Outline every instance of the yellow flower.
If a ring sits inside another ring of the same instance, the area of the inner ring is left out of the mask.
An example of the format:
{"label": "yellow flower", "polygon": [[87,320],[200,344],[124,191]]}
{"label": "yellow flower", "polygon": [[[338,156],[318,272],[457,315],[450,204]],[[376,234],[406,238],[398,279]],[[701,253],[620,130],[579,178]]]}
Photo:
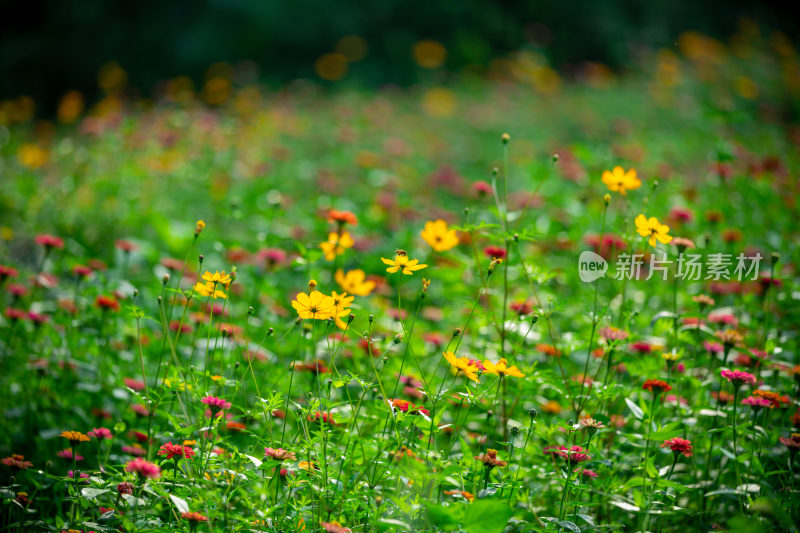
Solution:
{"label": "yellow flower", "polygon": [[347,316],[351,313],[350,306],[354,300],[354,296],[347,296],[346,292],[339,294],[332,290],[331,296],[335,305],[335,311],[333,315],[337,326],[342,329],[346,329],[347,325],[345,321],[343,321],[341,317]]}
{"label": "yellow flower", "polygon": [[331,232],[328,236],[328,241],[320,243],[320,248],[324,251],[324,256],[327,261],[333,261],[337,255],[344,254],[345,250],[350,248],[354,245],[354,241],[348,232],[343,232],[339,234],[335,232]]}
{"label": "yellow flower", "polygon": [[209,271],[207,271],[203,274],[202,279],[207,282],[219,284],[228,285],[232,282],[231,276],[225,273],[225,271],[220,272],[216,271],[213,274]]}
{"label": "yellow flower", "polygon": [[627,190],[633,190],[637,189],[641,186],[641,182],[637,177],[636,169],[630,169],[626,172],[621,166],[615,166],[612,171],[604,171],[601,179],[610,191],[618,191],[621,195],[626,195]]}
{"label": "yellow flower", "polygon": [[437,252],[443,252],[451,249],[459,244],[459,239],[456,231],[448,228],[447,224],[444,220],[427,221],[424,228],[419,235]]}
{"label": "yellow flower", "polygon": [[501,358],[497,364],[495,364],[488,360],[484,360],[483,364],[484,368],[484,372],[497,375],[501,377],[507,376],[520,377],[524,377],[520,370],[515,366],[508,367],[506,358]]}
{"label": "yellow flower", "polygon": [[409,259],[406,252],[403,250],[397,250],[394,260],[383,258],[380,259],[387,265],[391,266],[385,270],[389,273],[395,273],[399,271],[407,275],[413,275],[413,272],[419,270],[426,268],[428,264],[419,264],[419,259]]}
{"label": "yellow flower", "polygon": [[477,374],[478,368],[469,358],[465,357],[457,358],[453,352],[446,351],[443,354],[448,363],[455,369],[456,373],[461,373],[470,380],[477,382],[479,381]]}
{"label": "yellow flower", "polygon": [[291,302],[292,307],[297,311],[300,318],[305,319],[317,319],[324,320],[333,317],[336,310],[336,305],[333,298],[315,290],[308,294],[302,292],[298,294],[295,300]]}
{"label": "yellow flower", "polygon": [[636,229],[639,234],[644,237],[647,237],[649,245],[656,247],[656,240],[657,240],[667,245],[674,237],[668,235],[669,227],[660,223],[657,218],[654,217],[646,218],[644,214],[639,214],[635,220]]}
{"label": "yellow flower", "polygon": [[28,168],[34,169],[39,168],[47,163],[48,157],[48,151],[36,144],[28,143],[20,146],[17,155],[19,163]]}
{"label": "yellow flower", "polygon": [[365,280],[365,272],[359,269],[351,270],[345,273],[340,269],[335,272],[335,281],[348,293],[358,296],[368,296],[375,287],[375,282]]}
{"label": "yellow flower", "polygon": [[311,462],[307,461],[301,461],[299,462],[298,463],[298,468],[311,472],[317,470],[318,466],[312,461]]}
{"label": "yellow flower", "polygon": [[674,352],[664,352],[660,355],[664,360],[670,362],[674,362],[680,359],[681,355],[680,353]]}
{"label": "yellow flower", "polygon": [[225,292],[218,288],[214,282],[210,282],[206,281],[206,282],[197,282],[193,288],[195,292],[202,296],[209,296],[213,299],[222,298],[227,298]]}
{"label": "yellow flower", "polygon": [[75,445],[81,442],[87,442],[91,439],[88,436],[80,432],[74,431],[63,431],[59,436],[66,438],[71,444]]}
{"label": "yellow flower", "polygon": [[196,223],[195,234],[196,236],[200,234],[206,226],[205,222],[202,220],[198,220]]}

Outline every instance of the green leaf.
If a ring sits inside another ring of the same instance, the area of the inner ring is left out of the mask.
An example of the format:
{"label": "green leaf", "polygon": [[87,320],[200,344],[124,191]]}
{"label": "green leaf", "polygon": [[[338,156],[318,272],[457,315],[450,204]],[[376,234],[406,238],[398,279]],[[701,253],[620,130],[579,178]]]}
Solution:
{"label": "green leaf", "polygon": [[189,512],[189,508],[188,503],[184,500],[174,495],[170,494],[169,496],[173,503],[180,513],[184,513]]}
{"label": "green leaf", "polygon": [[625,401],[632,413],[634,417],[638,419],[638,420],[642,420],[644,414],[641,408],[634,402],[630,398],[625,398]]}
{"label": "green leaf", "polygon": [[507,524],[512,512],[511,508],[503,502],[494,500],[475,500],[466,510],[462,524],[463,529],[468,533],[501,533]]}
{"label": "green leaf", "polygon": [[111,491],[107,489],[100,489],[87,487],[82,489],[81,492],[82,496],[90,500],[94,500],[98,496]]}
{"label": "green leaf", "polygon": [[428,518],[433,525],[448,531],[456,529],[458,526],[458,521],[454,515],[454,510],[453,506],[448,507],[432,504],[426,504],[426,507]]}

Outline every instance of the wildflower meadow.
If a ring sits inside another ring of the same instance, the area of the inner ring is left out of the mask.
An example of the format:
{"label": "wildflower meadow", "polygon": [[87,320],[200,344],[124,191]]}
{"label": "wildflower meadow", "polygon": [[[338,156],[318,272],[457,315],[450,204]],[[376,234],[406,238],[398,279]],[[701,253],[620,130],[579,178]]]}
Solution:
{"label": "wildflower meadow", "polygon": [[[124,66],[110,64],[99,75],[103,96],[94,102],[75,92],[64,95],[52,120],[33,120],[31,98],[0,102],[0,527],[4,531],[466,532],[797,531],[800,520],[800,273],[800,178],[800,60],[788,37],[744,30],[728,43],[687,31],[672,50],[653,51],[625,73],[595,65],[570,78],[530,51],[510,54],[482,76],[431,77],[409,87],[327,89],[305,80],[274,90],[217,73],[197,88],[184,78],[166,79],[155,99],[124,92]],[[439,50],[428,44],[420,63]]]}

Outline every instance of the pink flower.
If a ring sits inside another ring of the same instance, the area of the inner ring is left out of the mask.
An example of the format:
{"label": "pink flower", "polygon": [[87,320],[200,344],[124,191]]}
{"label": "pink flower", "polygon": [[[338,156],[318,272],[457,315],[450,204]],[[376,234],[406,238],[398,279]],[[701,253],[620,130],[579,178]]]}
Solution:
{"label": "pink flower", "polygon": [[593,478],[597,478],[598,474],[592,470],[588,469],[581,469],[580,474],[584,477]]}
{"label": "pink flower", "polygon": [[750,396],[743,399],[741,403],[745,405],[749,405],[755,409],[759,409],[765,407],[770,407],[772,403],[770,399],[753,396]]}
{"label": "pink flower", "polygon": [[721,376],[725,378],[730,382],[737,388],[742,385],[746,383],[752,385],[756,385],[756,380],[755,376],[747,372],[742,371],[738,370],[722,370],[720,373]]}
{"label": "pink flower", "polygon": [[724,350],[722,344],[716,342],[710,341],[704,341],[703,345],[706,350],[711,353],[720,353]]}
{"label": "pink flower", "polygon": [[203,398],[202,397],[201,402],[207,405],[211,408],[216,411],[220,411],[226,409],[231,409],[231,403],[220,398],[213,396],[207,396]]}
{"label": "pink flower", "polygon": [[[57,456],[68,460],[73,460],[73,453],[71,449],[67,448],[61,450],[56,453]],[[83,461],[85,457],[75,454],[75,461]]]}
{"label": "pink flower", "polygon": [[[81,472],[80,474],[80,478],[82,479],[86,479],[89,478],[89,474]],[[69,470],[67,474],[68,477],[70,478],[74,478],[74,472],[71,470]]]}
{"label": "pink flower", "polygon": [[265,456],[273,460],[277,461],[282,462],[286,460],[295,460],[296,458],[295,454],[284,449],[280,448],[275,449],[267,447],[265,450]]}
{"label": "pink flower", "polygon": [[553,454],[558,456],[573,464],[590,460],[591,458],[582,447],[576,445],[569,448],[560,445],[558,446],[549,446],[544,449],[544,453],[547,455]]}
{"label": "pink flower", "polygon": [[145,390],[145,383],[139,380],[134,379],[126,377],[123,381],[125,385],[135,391]]}
{"label": "pink flower", "polygon": [[91,431],[88,432],[88,435],[93,437],[99,440],[110,439],[113,437],[112,433],[106,428],[95,428]]}
{"label": "pink flower", "polygon": [[135,473],[144,478],[154,479],[160,477],[161,471],[158,466],[145,460],[140,458],[137,458],[132,460],[125,465],[125,471],[131,473]]}

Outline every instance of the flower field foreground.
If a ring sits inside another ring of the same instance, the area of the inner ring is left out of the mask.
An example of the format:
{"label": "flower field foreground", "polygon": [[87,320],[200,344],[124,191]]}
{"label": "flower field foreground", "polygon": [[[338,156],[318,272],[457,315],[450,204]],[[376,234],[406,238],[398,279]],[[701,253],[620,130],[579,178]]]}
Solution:
{"label": "flower field foreground", "polygon": [[174,82],[158,102],[136,101],[113,92],[87,113],[64,107],[59,125],[10,118],[0,129],[0,303],[1,525],[7,531],[468,531],[795,531],[800,520],[800,474],[798,218],[800,128],[797,124],[798,58],[788,42],[743,34],[734,50],[701,35],[681,39],[680,54],[662,51],[625,78],[600,69],[580,82],[566,83],[528,54],[513,57],[510,78],[370,93],[346,91],[327,95],[302,82],[279,93],[235,86],[213,107]]}

